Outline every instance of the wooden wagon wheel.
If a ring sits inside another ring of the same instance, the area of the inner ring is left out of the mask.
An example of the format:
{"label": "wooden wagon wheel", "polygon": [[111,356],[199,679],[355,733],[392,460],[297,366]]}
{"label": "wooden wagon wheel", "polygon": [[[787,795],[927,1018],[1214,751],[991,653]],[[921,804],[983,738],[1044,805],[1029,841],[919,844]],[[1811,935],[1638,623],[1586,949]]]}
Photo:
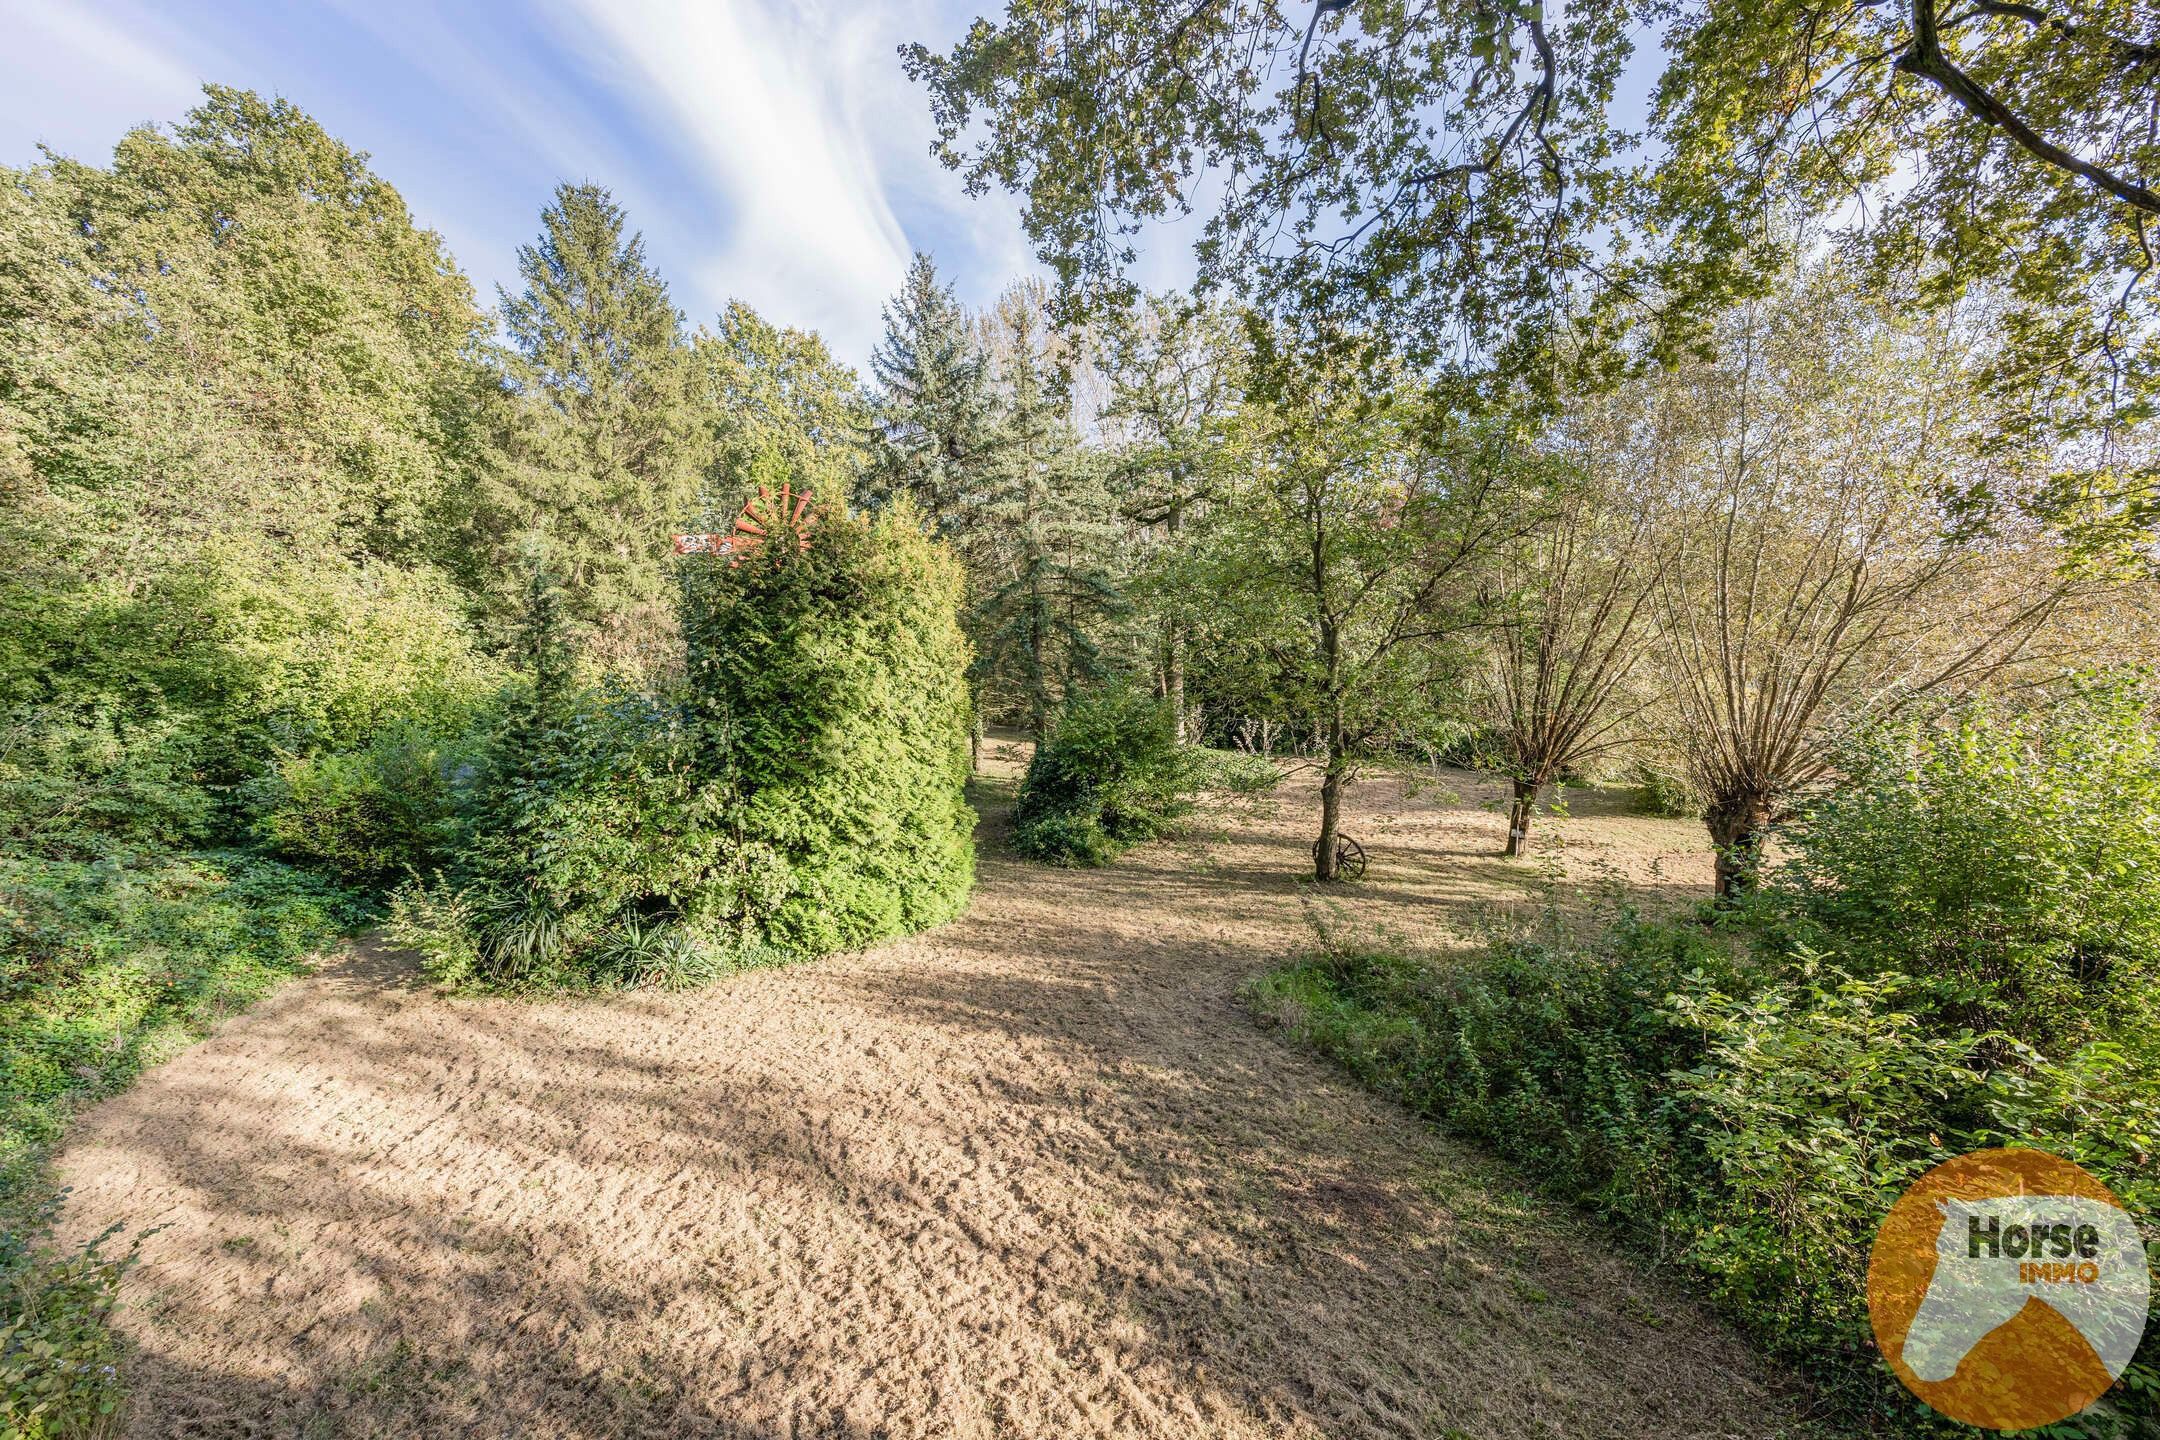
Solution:
{"label": "wooden wagon wheel", "polygon": [[[1359,844],[1345,835],[1338,834],[1336,846],[1336,870],[1339,877],[1354,880],[1362,877],[1366,869],[1366,855]],[[1312,846],[1312,852],[1317,863],[1320,853],[1320,843],[1317,839]]]}

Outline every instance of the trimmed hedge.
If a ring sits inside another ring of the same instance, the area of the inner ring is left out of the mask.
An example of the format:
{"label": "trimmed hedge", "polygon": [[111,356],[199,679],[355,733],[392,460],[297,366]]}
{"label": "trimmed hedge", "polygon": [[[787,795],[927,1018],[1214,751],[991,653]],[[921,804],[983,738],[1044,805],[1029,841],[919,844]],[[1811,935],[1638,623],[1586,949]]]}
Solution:
{"label": "trimmed hedge", "polygon": [[682,619],[688,654],[689,712],[709,767],[726,772],[734,797],[726,824],[737,837],[770,848],[784,868],[786,895],[763,921],[768,943],[812,953],[859,946],[942,923],[962,910],[973,882],[973,813],[967,805],[969,709],[964,679],[968,651],[958,621],[963,578],[955,561],[904,515],[870,520],[828,515],[803,554],[776,543],[733,564],[694,559],[684,564]]}

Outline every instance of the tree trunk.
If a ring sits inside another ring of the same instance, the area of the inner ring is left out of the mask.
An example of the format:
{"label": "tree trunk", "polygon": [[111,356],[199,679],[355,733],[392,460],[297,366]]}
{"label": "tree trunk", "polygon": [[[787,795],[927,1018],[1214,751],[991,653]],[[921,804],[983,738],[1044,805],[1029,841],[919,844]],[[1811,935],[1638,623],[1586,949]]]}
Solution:
{"label": "tree trunk", "polygon": [[1768,797],[1752,793],[1715,797],[1705,809],[1705,823],[1716,849],[1716,893],[1722,900],[1738,900],[1753,885],[1759,868],[1764,833],[1770,821],[1771,807]]}
{"label": "tree trunk", "polygon": [[1507,857],[1519,857],[1528,853],[1531,824],[1541,787],[1532,781],[1516,780],[1513,784],[1513,795],[1508,814],[1508,833],[1504,852]]}
{"label": "tree trunk", "polygon": [[1339,735],[1329,734],[1325,748],[1325,766],[1321,788],[1322,815],[1320,836],[1315,849],[1314,877],[1321,882],[1338,881],[1337,846],[1340,830],[1341,805],[1349,769],[1344,745]]}
{"label": "tree trunk", "polygon": [[1185,670],[1184,637],[1174,621],[1169,626],[1166,666],[1166,689],[1174,720],[1176,740],[1181,745],[1190,743],[1196,738],[1189,733],[1185,699]]}

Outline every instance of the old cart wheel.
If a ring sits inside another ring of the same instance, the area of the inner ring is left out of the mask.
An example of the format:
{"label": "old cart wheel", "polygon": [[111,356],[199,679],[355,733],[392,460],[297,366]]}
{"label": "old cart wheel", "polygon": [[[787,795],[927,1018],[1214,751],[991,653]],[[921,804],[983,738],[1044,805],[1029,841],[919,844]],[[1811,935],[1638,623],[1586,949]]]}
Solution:
{"label": "old cart wheel", "polygon": [[[1355,841],[1344,835],[1338,834],[1336,846],[1336,868],[1338,877],[1353,880],[1361,878],[1366,871],[1366,856],[1361,846]],[[1320,851],[1320,842],[1316,840],[1313,845],[1312,852],[1317,863]]]}

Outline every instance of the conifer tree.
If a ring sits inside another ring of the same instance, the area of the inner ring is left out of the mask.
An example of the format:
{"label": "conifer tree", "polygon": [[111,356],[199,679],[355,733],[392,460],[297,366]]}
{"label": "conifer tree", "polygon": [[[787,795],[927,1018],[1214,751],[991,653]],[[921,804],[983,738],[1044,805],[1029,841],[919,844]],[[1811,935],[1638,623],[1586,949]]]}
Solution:
{"label": "conifer tree", "polygon": [[932,257],[918,252],[902,289],[884,311],[885,339],[873,352],[872,370],[881,392],[869,466],[859,498],[875,509],[906,495],[935,532],[953,540],[971,523],[966,509],[983,496],[1000,443],[987,361],[969,333],[966,315],[949,286],[940,285]]}
{"label": "conifer tree", "polygon": [[1046,358],[1039,293],[1019,287],[1002,300],[992,319],[1001,332],[1002,439],[992,488],[979,507],[988,573],[971,616],[980,696],[1019,707],[1038,736],[1045,732],[1051,711],[1075,682],[1100,677],[1108,668],[1100,636],[1127,609],[1112,566],[1120,529],[1102,457],[1082,448],[1062,385]]}
{"label": "conifer tree", "polygon": [[697,403],[680,320],[662,280],[647,264],[641,235],[628,230],[625,214],[602,186],[563,184],[542,217],[542,235],[518,253],[522,292],[501,295],[503,323],[510,340],[509,377],[519,404],[507,473],[493,508],[499,543],[513,543],[524,530],[546,529],[562,572],[568,611],[607,660],[632,670],[642,668],[646,649],[664,647],[668,625],[664,563],[668,534],[694,507],[711,451],[711,420]]}

